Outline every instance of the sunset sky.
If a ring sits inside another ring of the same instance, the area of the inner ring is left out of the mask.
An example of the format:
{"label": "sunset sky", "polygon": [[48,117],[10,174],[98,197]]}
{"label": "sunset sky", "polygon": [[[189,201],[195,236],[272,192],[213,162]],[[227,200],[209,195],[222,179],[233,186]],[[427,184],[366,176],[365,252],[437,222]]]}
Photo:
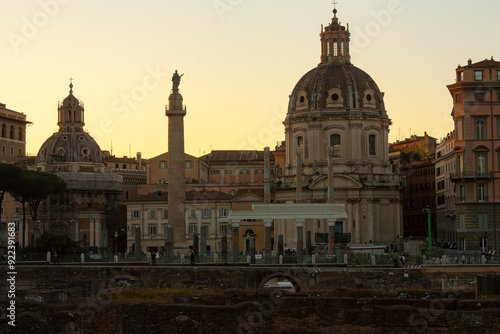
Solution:
{"label": "sunset sky", "polygon": [[[290,93],[301,76],[318,65],[320,54],[319,30],[332,19],[332,0],[36,0],[0,0],[0,101],[10,109],[24,113],[33,124],[27,128],[27,153],[36,154],[40,146],[57,128],[57,106],[68,94],[69,77],[73,77],[74,95],[85,103],[85,127],[104,150],[113,150],[113,155],[122,156],[142,152],[144,158],[151,158],[168,150],[167,120],[165,109],[172,86],[172,73],[177,69],[183,75],[180,87],[187,109],[185,120],[185,151],[197,157],[212,150],[274,148],[277,142],[284,140],[284,121]],[[348,23],[351,34],[351,62],[371,75],[385,95],[386,110],[392,122],[389,142],[425,132],[439,139],[452,130],[451,111],[453,102],[445,85],[454,83],[456,66],[467,64],[468,57],[475,62],[494,56],[500,61],[500,45],[498,41],[500,0],[467,1],[463,0],[337,0],[338,17],[343,25]]]}

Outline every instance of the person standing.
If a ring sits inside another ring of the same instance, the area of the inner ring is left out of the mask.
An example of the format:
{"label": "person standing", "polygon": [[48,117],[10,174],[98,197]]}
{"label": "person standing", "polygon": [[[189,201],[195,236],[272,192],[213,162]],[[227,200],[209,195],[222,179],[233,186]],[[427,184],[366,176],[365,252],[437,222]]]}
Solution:
{"label": "person standing", "polygon": [[191,248],[190,252],[190,256],[191,264],[193,267],[194,265],[195,254],[193,250]]}
{"label": "person standing", "polygon": [[461,260],[462,264],[466,264],[465,263],[466,258],[464,253],[462,253]]}
{"label": "person standing", "polygon": [[402,266],[403,269],[405,266],[405,256],[403,255],[401,255],[400,259]]}

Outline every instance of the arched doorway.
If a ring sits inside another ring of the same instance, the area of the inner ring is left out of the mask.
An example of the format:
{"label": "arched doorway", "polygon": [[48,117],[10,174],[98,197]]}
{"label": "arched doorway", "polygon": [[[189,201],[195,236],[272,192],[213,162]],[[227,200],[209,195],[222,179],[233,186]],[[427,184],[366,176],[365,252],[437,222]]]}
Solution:
{"label": "arched doorway", "polygon": [[250,254],[250,250],[253,248],[255,252],[255,244],[256,234],[254,230],[250,228],[249,228],[247,229],[246,229],[243,236],[244,236],[245,240],[245,252],[246,254]]}

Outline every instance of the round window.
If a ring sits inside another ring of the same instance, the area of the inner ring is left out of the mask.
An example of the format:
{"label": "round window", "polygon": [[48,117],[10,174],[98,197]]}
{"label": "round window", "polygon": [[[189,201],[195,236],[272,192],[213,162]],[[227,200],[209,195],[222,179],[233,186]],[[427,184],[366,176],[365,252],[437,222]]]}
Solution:
{"label": "round window", "polygon": [[304,96],[300,96],[300,100],[299,98],[300,103],[304,103],[305,101],[305,97]]}
{"label": "round window", "polygon": [[369,103],[372,99],[372,98],[371,94],[367,94],[366,97],[367,101],[369,101]]}
{"label": "round window", "polygon": [[87,148],[83,148],[82,151],[83,156],[89,156],[90,154],[90,150]]}
{"label": "round window", "polygon": [[337,101],[339,99],[339,95],[337,93],[333,93],[335,94],[332,94],[331,98],[333,101]]}

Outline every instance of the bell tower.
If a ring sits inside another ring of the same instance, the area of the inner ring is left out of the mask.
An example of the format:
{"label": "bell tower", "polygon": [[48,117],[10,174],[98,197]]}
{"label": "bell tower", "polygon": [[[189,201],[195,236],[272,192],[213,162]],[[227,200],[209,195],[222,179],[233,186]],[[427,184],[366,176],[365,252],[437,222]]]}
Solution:
{"label": "bell tower", "polygon": [[322,29],[320,35],[322,46],[321,64],[336,62],[343,63],[350,63],[349,45],[350,35],[348,24],[347,28],[341,25],[336,15],[338,10],[335,7],[333,11],[334,16],[331,23]]}

